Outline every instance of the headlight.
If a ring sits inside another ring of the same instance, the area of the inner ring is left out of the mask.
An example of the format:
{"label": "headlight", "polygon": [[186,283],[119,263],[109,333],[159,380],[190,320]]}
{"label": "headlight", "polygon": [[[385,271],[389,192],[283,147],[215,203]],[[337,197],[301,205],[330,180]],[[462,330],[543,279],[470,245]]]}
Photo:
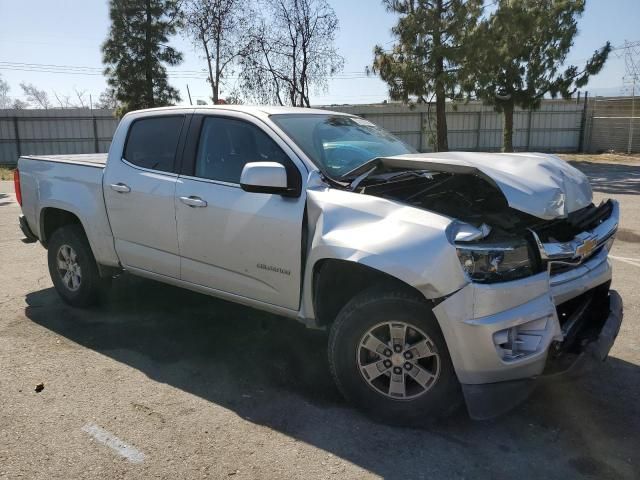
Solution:
{"label": "headlight", "polygon": [[608,252],[610,252],[612,247],[615,240],[615,234],[608,239],[607,240],[604,245],[604,249]]}
{"label": "headlight", "polygon": [[528,244],[524,241],[520,243],[494,244],[456,245],[458,257],[463,269],[473,281],[487,283],[508,281],[532,275],[533,271]]}

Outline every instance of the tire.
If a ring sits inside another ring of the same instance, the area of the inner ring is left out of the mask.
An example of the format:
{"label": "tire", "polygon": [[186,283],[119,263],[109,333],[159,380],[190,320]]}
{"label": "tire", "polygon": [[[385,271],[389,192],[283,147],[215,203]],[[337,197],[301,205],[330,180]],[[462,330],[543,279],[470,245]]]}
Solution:
{"label": "tire", "polygon": [[[415,427],[430,424],[449,415],[462,404],[462,396],[445,341],[435,317],[426,301],[401,290],[386,291],[379,288],[374,288],[357,295],[341,310],[330,330],[328,354],[331,372],[339,389],[347,400],[376,420],[389,424]],[[394,342],[391,336],[391,326],[397,332],[405,331],[405,342]],[[399,343],[404,343],[402,350],[393,352]],[[402,375],[403,381],[392,386],[392,379],[399,380]],[[407,352],[411,357],[410,361],[405,361]],[[371,350],[377,346],[376,354]]]}
{"label": "tire", "polygon": [[[56,290],[64,302],[75,307],[88,307],[98,302],[100,292],[107,282],[100,277],[96,261],[81,225],[72,224],[59,228],[52,235],[48,243],[48,264],[50,275]],[[77,274],[71,277],[77,277],[79,282],[64,276],[70,267]],[[71,263],[66,265],[66,270],[60,268],[59,260],[64,263],[66,253],[67,257],[71,259]]]}

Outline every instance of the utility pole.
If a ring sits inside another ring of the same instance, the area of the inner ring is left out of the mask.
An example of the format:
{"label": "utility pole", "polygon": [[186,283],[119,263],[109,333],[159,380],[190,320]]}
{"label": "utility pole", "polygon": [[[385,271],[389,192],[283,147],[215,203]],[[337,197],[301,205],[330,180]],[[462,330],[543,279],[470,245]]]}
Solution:
{"label": "utility pole", "polygon": [[189,88],[189,86],[187,83],[186,86],[187,90],[190,103],[190,105],[193,105],[191,96]]}
{"label": "utility pole", "polygon": [[632,88],[631,111],[631,115],[629,123],[629,134],[627,154],[631,154],[632,150],[633,138],[634,127],[633,122],[634,124],[635,108],[635,89],[636,85],[637,75],[634,75],[633,79]]}

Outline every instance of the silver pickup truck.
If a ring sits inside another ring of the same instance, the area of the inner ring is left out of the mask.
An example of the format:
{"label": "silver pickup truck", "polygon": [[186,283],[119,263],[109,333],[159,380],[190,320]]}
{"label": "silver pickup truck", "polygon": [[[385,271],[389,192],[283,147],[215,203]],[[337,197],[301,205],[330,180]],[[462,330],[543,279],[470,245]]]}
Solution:
{"label": "silver pickup truck", "polygon": [[352,115],[312,109],[222,106],[198,108],[163,108],[130,113],[121,120],[107,155],[21,156],[16,173],[16,193],[24,214],[18,220],[27,240],[38,241],[48,250],[48,263],[54,286],[64,301],[79,308],[92,304],[111,278],[124,271],[272,312],[328,331],[328,355],[331,372],[344,397],[380,420],[408,425],[442,417],[464,401],[472,418],[487,418],[502,413],[525,399],[540,378],[607,356],[622,323],[622,299],[610,288],[611,268],[608,256],[619,222],[619,206],[613,199],[594,206],[589,182],[582,173],[551,154],[419,153],[367,120]]}

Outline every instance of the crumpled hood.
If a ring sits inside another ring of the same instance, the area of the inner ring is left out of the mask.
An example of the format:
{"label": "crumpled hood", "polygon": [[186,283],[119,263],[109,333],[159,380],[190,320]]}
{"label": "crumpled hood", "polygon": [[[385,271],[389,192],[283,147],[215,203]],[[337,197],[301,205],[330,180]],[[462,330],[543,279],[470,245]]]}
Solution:
{"label": "crumpled hood", "polygon": [[424,169],[441,172],[477,174],[496,185],[504,195],[510,207],[546,220],[565,217],[572,212],[588,206],[592,201],[592,191],[587,177],[581,172],[564,161],[551,154],[534,153],[488,153],[466,152],[447,152],[403,155],[379,159],[385,166],[393,168]]}

